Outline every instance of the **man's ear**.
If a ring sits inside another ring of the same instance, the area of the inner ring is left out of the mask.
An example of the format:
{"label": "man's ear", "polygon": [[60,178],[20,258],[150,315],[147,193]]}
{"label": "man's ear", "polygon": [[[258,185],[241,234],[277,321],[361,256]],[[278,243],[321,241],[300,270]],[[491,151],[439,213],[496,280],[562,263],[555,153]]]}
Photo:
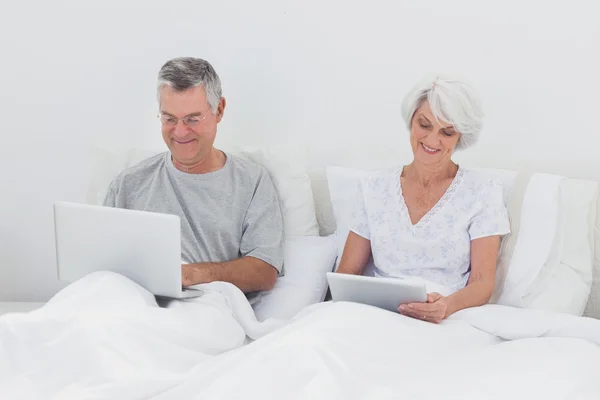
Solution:
{"label": "man's ear", "polygon": [[219,123],[223,117],[226,105],[226,99],[223,97],[222,97],[219,102],[219,104],[217,110],[217,116],[216,114],[217,123]]}

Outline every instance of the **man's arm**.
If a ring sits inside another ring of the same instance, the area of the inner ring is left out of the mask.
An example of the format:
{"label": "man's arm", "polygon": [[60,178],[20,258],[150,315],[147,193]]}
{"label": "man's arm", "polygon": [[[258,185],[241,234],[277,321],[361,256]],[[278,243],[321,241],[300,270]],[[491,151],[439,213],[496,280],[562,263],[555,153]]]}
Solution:
{"label": "man's arm", "polygon": [[222,281],[231,283],[238,287],[245,293],[272,289],[275,283],[278,273],[277,269],[264,261],[250,256],[246,256],[232,261],[213,263],[206,263],[186,264],[182,265],[182,280],[183,286],[188,286],[216,281]]}
{"label": "man's arm", "polygon": [[242,235],[240,243],[240,258],[234,260],[222,262],[206,262],[182,265],[182,282],[184,286],[215,281],[231,282],[245,293],[272,289],[278,276],[282,269],[284,254],[283,231],[283,222],[278,195],[268,173],[263,169],[256,183],[253,196],[242,225]]}

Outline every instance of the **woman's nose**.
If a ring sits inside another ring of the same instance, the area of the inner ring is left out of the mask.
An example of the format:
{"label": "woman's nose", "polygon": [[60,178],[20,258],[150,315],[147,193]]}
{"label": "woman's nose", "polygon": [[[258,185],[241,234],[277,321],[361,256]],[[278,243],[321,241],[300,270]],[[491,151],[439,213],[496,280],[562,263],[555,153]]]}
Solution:
{"label": "woman's nose", "polygon": [[426,138],[426,142],[431,146],[436,146],[440,144],[440,139],[437,131],[432,131],[430,132],[429,132]]}

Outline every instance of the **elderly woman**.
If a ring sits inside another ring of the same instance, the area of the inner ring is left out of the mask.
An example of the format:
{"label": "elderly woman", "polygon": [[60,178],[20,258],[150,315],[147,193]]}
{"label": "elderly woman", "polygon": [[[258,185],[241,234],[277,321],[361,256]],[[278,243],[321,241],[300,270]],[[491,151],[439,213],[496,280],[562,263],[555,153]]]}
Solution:
{"label": "elderly woman", "polygon": [[420,82],[405,98],[402,107],[402,114],[410,133],[410,142],[414,157],[410,164],[371,175],[359,185],[356,206],[338,272],[362,275],[371,254],[375,264],[374,275],[400,278],[417,277],[445,288],[446,297],[439,293],[428,293],[427,302],[401,305],[398,310],[402,314],[427,321],[437,323],[459,310],[484,304],[489,301],[495,286],[495,274],[500,237],[510,232],[507,211],[504,204],[502,185],[482,173],[460,167],[451,159],[455,150],[467,148],[477,141],[481,128],[483,112],[478,96],[468,84],[460,80],[437,77]]}

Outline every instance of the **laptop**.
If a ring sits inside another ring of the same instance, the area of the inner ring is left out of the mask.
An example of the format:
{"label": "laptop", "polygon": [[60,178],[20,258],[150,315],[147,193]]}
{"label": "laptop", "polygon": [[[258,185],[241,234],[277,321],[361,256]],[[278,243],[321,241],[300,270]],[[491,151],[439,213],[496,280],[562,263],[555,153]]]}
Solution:
{"label": "laptop", "polygon": [[91,273],[98,271],[111,271],[122,275],[137,283],[156,296],[177,299],[202,296],[202,290],[191,288],[182,288],[180,221],[179,216],[166,214],[68,202],[56,202],[54,207],[55,237],[58,277],[62,281],[73,282]]}
{"label": "laptop", "polygon": [[409,282],[400,278],[376,277],[365,276],[327,272],[327,280],[330,288],[331,296],[333,301],[343,301],[360,303],[384,309],[390,311],[397,312],[400,304],[405,304],[413,302],[426,302],[427,296],[426,285],[423,283]]}

